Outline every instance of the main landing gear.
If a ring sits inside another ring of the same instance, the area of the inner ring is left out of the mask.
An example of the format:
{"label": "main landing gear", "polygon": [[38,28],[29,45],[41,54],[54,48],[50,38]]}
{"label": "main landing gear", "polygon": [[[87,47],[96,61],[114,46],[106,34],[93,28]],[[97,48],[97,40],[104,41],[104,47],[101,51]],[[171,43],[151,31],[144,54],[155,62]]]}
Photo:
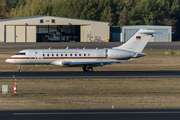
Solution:
{"label": "main landing gear", "polygon": [[93,72],[93,68],[91,67],[84,67],[82,68],[84,72]]}

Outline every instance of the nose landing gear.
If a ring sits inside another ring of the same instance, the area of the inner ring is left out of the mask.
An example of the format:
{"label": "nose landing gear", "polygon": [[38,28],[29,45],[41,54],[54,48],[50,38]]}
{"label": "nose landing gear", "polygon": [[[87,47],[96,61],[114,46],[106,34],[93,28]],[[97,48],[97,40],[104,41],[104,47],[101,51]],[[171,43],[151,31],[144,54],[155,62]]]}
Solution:
{"label": "nose landing gear", "polygon": [[17,65],[19,66],[18,71],[18,72],[22,72],[22,68],[21,70],[22,66],[21,65]]}

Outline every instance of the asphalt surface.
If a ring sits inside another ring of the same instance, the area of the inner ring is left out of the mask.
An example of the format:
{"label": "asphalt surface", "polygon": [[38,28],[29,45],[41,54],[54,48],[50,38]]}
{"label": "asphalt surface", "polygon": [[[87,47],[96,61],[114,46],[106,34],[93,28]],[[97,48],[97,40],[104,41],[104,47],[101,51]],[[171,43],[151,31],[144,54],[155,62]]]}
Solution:
{"label": "asphalt surface", "polygon": [[54,71],[48,72],[48,71],[46,72],[20,72],[22,73],[16,72],[0,72],[0,79],[12,79],[12,76],[15,75],[17,79],[78,79],[95,78],[180,78],[180,71],[103,71],[85,72],[77,72],[73,71],[61,72]]}
{"label": "asphalt surface", "polygon": [[3,120],[179,120],[180,118],[180,109],[110,109],[108,110],[32,110],[12,111],[0,111],[0,119]]}

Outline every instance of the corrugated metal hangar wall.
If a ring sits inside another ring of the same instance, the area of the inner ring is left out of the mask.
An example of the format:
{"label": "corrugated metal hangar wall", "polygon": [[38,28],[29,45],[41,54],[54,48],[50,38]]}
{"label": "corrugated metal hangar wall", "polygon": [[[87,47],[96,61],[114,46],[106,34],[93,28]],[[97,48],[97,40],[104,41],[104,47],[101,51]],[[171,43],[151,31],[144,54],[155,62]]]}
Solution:
{"label": "corrugated metal hangar wall", "polygon": [[[133,26],[113,26],[112,29],[112,38],[113,40],[111,41],[122,42],[126,42],[133,34],[140,29],[146,29],[158,31],[165,32],[170,32],[172,31],[172,27],[170,26],[156,26],[140,25],[135,25]],[[152,36],[149,42],[170,42],[172,41],[172,37],[171,33],[169,34],[154,34],[153,37]]]}
{"label": "corrugated metal hangar wall", "polygon": [[20,18],[8,19],[0,20],[0,34],[1,34],[0,38],[0,42],[38,42],[44,42],[45,40],[49,41],[53,41],[72,42],[70,41],[77,42],[106,42],[110,35],[109,36],[110,31],[109,27],[109,22],[104,22],[85,20],[75,19],[59,17],[49,16],[34,16],[30,17],[26,17]]}

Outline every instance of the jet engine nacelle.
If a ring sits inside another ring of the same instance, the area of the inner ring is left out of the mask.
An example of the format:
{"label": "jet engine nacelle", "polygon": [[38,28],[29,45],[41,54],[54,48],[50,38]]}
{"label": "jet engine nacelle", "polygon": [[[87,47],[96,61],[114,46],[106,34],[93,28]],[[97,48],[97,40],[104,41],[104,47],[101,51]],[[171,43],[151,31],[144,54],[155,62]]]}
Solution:
{"label": "jet engine nacelle", "polygon": [[59,66],[64,66],[63,62],[58,60],[57,61],[53,61],[51,64]]}
{"label": "jet engine nacelle", "polygon": [[106,54],[108,54],[108,58],[113,59],[124,60],[129,59],[135,55],[135,53],[130,51],[123,50],[119,49],[108,49],[108,53]]}

